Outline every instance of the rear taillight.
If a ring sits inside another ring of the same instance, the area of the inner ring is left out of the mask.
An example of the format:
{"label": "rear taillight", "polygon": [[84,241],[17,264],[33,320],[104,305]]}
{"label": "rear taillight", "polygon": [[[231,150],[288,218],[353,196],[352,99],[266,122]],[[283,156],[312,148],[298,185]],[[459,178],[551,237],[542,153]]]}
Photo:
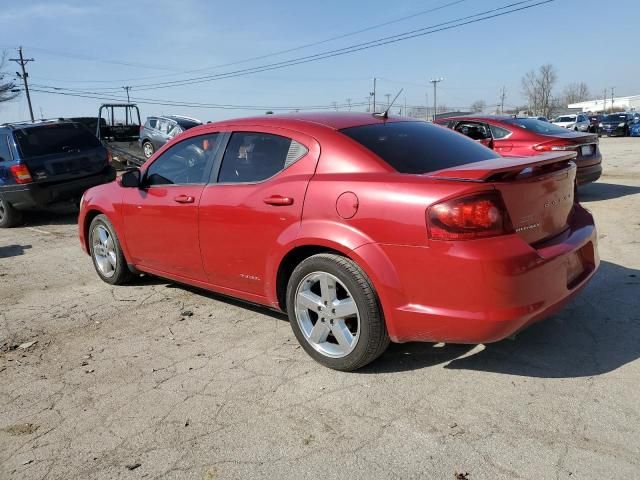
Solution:
{"label": "rear taillight", "polygon": [[512,233],[513,229],[506,209],[499,193],[494,191],[456,198],[433,205],[427,211],[427,219],[429,238],[436,240],[467,240],[491,237]]}
{"label": "rear taillight", "polygon": [[563,141],[552,140],[552,141],[546,142],[539,144],[533,146],[533,149],[540,152],[554,151],[558,151],[575,150],[577,145]]}
{"label": "rear taillight", "polygon": [[107,162],[109,165],[112,164],[113,158],[112,152],[109,150],[107,150]]}
{"label": "rear taillight", "polygon": [[14,165],[9,168],[11,172],[15,179],[16,183],[21,184],[29,183],[33,182],[32,177],[26,165],[18,164],[19,165]]}

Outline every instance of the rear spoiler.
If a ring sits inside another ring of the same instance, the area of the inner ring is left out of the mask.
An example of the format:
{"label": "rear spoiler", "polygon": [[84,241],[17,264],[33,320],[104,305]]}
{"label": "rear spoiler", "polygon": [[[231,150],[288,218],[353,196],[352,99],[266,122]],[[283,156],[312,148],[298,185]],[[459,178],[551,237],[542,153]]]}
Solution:
{"label": "rear spoiler", "polygon": [[556,164],[563,164],[576,158],[577,152],[552,152],[548,153],[526,157],[501,157],[440,170],[430,173],[426,176],[433,179],[478,182],[488,181],[491,178],[501,177],[509,174],[517,175],[525,169],[529,168],[533,169],[538,167],[549,166]]}

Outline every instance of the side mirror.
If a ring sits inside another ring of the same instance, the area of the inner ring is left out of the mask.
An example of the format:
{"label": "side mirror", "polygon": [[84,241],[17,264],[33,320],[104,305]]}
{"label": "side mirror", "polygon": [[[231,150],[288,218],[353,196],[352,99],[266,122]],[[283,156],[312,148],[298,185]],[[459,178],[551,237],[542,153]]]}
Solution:
{"label": "side mirror", "polygon": [[120,186],[127,188],[139,188],[141,183],[141,172],[138,168],[126,171],[120,178]]}

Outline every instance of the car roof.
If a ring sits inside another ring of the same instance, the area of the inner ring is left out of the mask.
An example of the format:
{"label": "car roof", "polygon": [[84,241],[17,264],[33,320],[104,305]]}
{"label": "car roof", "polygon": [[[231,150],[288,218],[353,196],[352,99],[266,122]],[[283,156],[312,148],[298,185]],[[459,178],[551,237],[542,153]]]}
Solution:
{"label": "car roof", "polygon": [[312,125],[319,126],[334,130],[338,130],[351,127],[375,124],[380,124],[388,122],[408,122],[412,121],[423,122],[423,120],[413,118],[393,116],[385,117],[369,113],[353,112],[302,112],[293,113],[266,115],[234,119],[211,123],[206,124],[207,127],[232,125],[236,126],[249,125],[266,125],[279,126],[284,128],[308,125]]}
{"label": "car roof", "polygon": [[77,122],[72,121],[64,119],[53,119],[49,120],[37,120],[33,122],[27,121],[19,122],[15,122],[0,124],[0,128],[8,128],[13,130],[18,129],[26,129],[35,127],[39,127],[44,125],[67,124],[76,124]]}

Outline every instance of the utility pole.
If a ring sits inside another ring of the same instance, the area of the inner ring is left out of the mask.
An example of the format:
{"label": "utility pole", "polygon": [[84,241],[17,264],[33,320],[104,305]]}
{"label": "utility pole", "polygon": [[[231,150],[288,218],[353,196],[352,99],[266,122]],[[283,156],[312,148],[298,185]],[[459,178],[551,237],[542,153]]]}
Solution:
{"label": "utility pole", "polygon": [[[130,99],[129,92],[132,87],[130,86],[123,86],[122,88],[126,91],[127,99],[127,104],[131,103],[130,102]],[[125,108],[125,122],[128,126],[129,122],[129,107]]]}
{"label": "utility pole", "polygon": [[24,86],[29,108],[31,121],[34,122],[34,117],[28,85],[28,74],[25,69],[25,65],[29,62],[34,61],[33,57],[28,59],[23,58],[22,46],[17,49],[19,53],[19,58],[8,59],[11,61],[18,63],[21,67],[22,74],[16,72],[19,78],[23,79]]}
{"label": "utility pole", "polygon": [[132,88],[131,86],[123,86],[122,88],[126,91],[127,99],[127,103],[130,103],[130,99],[129,92]]}
{"label": "utility pole", "polygon": [[351,98],[347,98],[346,101],[347,107],[349,112],[350,110],[351,112],[351,100],[352,100]]}
{"label": "utility pole", "polygon": [[616,87],[611,87],[611,107],[613,113],[614,103],[614,88]]}
{"label": "utility pole", "polygon": [[386,99],[387,97],[387,108],[391,107],[390,106],[390,98],[391,94],[387,93],[388,94],[385,94]]}
{"label": "utility pole", "polygon": [[500,107],[501,114],[504,114],[504,101],[506,97],[506,89],[503,85],[501,92],[501,97],[500,95],[501,100]]}
{"label": "utility pole", "polygon": [[606,108],[607,94],[607,90],[605,87],[603,95],[603,114],[606,114]]}
{"label": "utility pole", "polygon": [[376,111],[376,77],[374,77],[373,80],[373,90],[370,94],[373,98],[373,112],[371,113],[375,113]]}
{"label": "utility pole", "polygon": [[433,102],[434,108],[433,118],[433,122],[435,122],[436,118],[437,108],[437,83],[438,83],[444,80],[445,79],[441,77],[437,79],[431,79],[429,82],[433,84],[434,94],[434,98]]}

